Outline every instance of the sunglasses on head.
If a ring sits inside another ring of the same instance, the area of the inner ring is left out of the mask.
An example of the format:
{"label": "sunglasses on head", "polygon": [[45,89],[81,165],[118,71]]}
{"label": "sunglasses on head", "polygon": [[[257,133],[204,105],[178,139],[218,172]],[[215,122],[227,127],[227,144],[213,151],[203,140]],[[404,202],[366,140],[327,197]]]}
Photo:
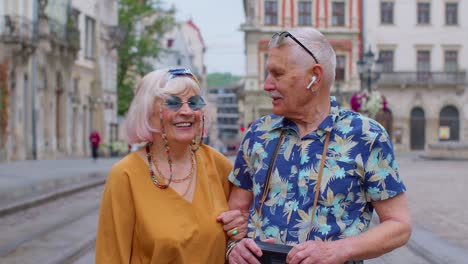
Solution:
{"label": "sunglasses on head", "polygon": [[203,108],[206,104],[204,100],[200,95],[196,95],[191,97],[185,102],[182,101],[179,97],[172,95],[167,98],[163,104],[165,106],[169,109],[173,111],[179,111],[183,105],[183,104],[187,104],[191,110],[196,111],[203,109]]}
{"label": "sunglasses on head", "polygon": [[198,78],[192,73],[190,69],[186,68],[175,68],[173,69],[169,69],[168,72],[167,80],[166,81],[179,77],[189,77],[195,81],[196,81],[197,84],[199,84]]}
{"label": "sunglasses on head", "polygon": [[304,45],[296,38],[290,33],[287,31],[281,31],[283,32],[278,32],[273,35],[270,41],[268,46],[271,47],[277,46],[280,45],[285,38],[289,37],[304,49],[307,53],[311,55],[316,63],[319,64],[319,63],[314,54]]}

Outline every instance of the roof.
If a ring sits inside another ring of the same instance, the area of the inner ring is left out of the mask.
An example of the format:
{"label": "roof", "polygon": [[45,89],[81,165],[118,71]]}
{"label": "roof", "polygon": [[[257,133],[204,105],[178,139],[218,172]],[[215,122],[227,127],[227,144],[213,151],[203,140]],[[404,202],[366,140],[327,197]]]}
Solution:
{"label": "roof", "polygon": [[187,24],[197,31],[198,35],[199,38],[204,48],[206,48],[203,38],[201,34],[200,29],[196,25],[191,19],[186,22],[186,24]]}

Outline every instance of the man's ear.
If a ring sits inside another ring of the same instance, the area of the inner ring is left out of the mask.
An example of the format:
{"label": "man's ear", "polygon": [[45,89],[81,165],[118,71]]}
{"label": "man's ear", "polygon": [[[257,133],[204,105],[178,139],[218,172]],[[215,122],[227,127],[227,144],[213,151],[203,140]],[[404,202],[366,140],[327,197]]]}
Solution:
{"label": "man's ear", "polygon": [[310,72],[311,75],[316,77],[316,81],[314,83],[320,84],[323,77],[323,71],[324,73],[322,66],[320,64],[316,64],[311,67]]}

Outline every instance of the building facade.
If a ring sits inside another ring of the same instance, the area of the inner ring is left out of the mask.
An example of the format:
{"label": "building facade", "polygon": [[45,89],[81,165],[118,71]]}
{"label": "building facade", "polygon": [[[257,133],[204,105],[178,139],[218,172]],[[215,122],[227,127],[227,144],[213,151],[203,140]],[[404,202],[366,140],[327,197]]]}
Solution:
{"label": "building facade", "polygon": [[[115,66],[109,65],[116,62],[116,55],[99,54],[105,45],[101,36],[105,35],[101,26],[100,18],[113,19],[117,25],[117,6],[114,0],[100,1],[74,2],[67,0],[25,0],[19,1],[7,0],[0,3],[0,61],[4,67],[5,82],[7,89],[3,88],[1,111],[1,160],[52,159],[67,156],[83,156],[89,151],[88,135],[91,129],[96,129],[101,133],[104,143],[110,139],[110,126],[105,122],[116,122],[116,110],[106,112],[108,104],[116,105],[115,80],[116,76]],[[106,55],[110,62],[102,59]],[[115,73],[108,73],[111,68]]]}
{"label": "building facade", "polygon": [[263,115],[271,113],[271,100],[263,90],[263,86],[267,73],[265,66],[269,41],[275,32],[284,31],[296,27],[312,27],[318,29],[329,39],[337,54],[337,62],[336,81],[332,89],[332,94],[336,95],[341,103],[347,104],[352,93],[359,89],[359,79],[356,62],[359,58],[362,44],[361,39],[361,0],[243,0],[246,21],[241,26],[241,30],[245,32],[246,69],[245,84],[240,97],[243,113],[242,119],[245,127],[251,122]]}
{"label": "building facade", "polygon": [[158,59],[153,61],[153,67],[156,69],[170,67],[183,67],[191,69],[193,73],[197,76],[204,90],[206,86],[206,67],[204,57],[206,49],[204,41],[200,30],[196,24],[191,20],[188,21],[177,23],[173,29],[164,35],[163,45],[163,49],[162,53]]}
{"label": "building facade", "polygon": [[372,47],[383,61],[383,70],[375,87],[386,97],[392,114],[393,124],[392,135],[395,147],[402,150],[425,150],[428,156],[450,156],[463,155],[468,159],[468,93],[466,72],[468,65],[468,37],[468,20],[461,15],[468,12],[468,0],[446,0],[438,1],[416,0],[383,0],[379,1],[365,1],[364,40],[367,46]]}
{"label": "building facade", "polygon": [[215,147],[224,153],[229,154],[234,154],[237,150],[243,132],[242,125],[243,123],[240,117],[239,104],[239,93],[243,87],[243,82],[241,81],[232,85],[217,87],[209,87],[207,92],[208,96],[208,102],[210,109],[214,109],[217,111],[209,111],[207,114],[208,119],[207,126],[207,143]]}

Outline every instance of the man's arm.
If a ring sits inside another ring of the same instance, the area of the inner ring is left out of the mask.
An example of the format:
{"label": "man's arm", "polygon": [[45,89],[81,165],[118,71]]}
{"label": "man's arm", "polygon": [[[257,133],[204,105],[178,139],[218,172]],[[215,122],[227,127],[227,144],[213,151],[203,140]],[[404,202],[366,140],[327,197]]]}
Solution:
{"label": "man's arm", "polygon": [[243,213],[248,213],[250,205],[253,200],[253,194],[251,191],[245,190],[239,187],[235,186],[234,185],[231,191],[229,199],[228,204],[231,210],[239,210]]}
{"label": "man's arm", "polygon": [[295,246],[288,255],[287,262],[292,264],[299,263],[303,261],[314,263],[342,263],[346,261],[368,259],[377,257],[405,244],[408,240],[411,234],[412,226],[405,192],[386,200],[371,202],[380,218],[380,224],[357,236],[331,242],[325,242],[309,241]]}
{"label": "man's arm", "polygon": [[[258,264],[260,263],[253,254],[259,256],[263,255],[262,254],[261,250],[252,239],[245,238],[236,244],[229,253],[228,259],[228,263],[245,263]],[[233,186],[229,199],[228,203],[231,210],[239,210],[243,213],[247,213],[248,214],[250,206],[253,200],[253,194],[251,191],[245,190],[237,186]]]}
{"label": "man's arm", "polygon": [[406,193],[402,193],[394,197],[386,200],[371,202],[379,217],[381,223],[358,236],[349,238],[342,240],[343,244],[342,249],[347,249],[348,259],[355,260],[374,258],[382,255],[405,244],[409,240],[412,230],[412,226],[410,214],[408,206]]}

